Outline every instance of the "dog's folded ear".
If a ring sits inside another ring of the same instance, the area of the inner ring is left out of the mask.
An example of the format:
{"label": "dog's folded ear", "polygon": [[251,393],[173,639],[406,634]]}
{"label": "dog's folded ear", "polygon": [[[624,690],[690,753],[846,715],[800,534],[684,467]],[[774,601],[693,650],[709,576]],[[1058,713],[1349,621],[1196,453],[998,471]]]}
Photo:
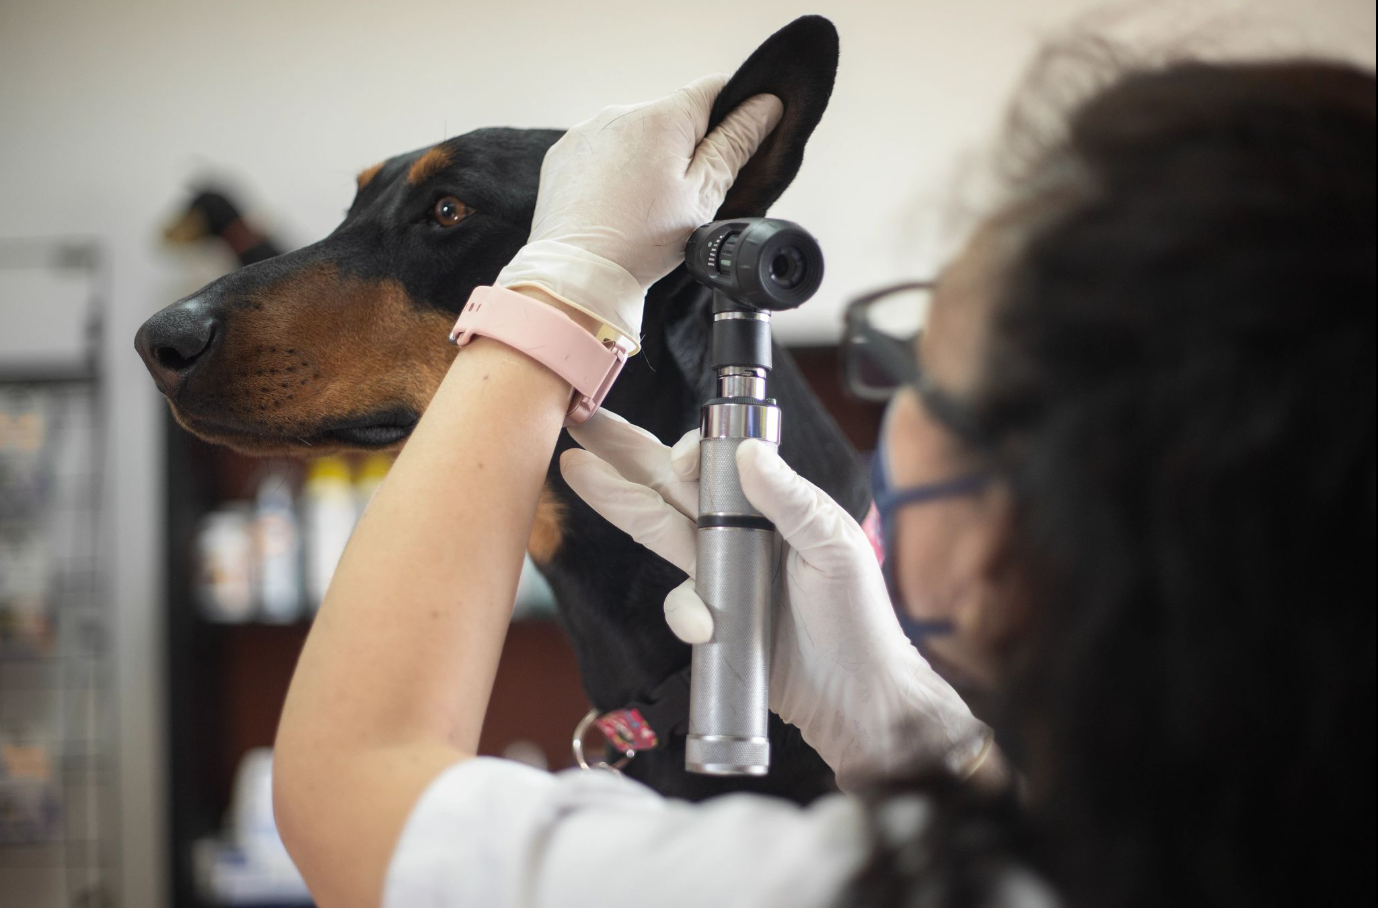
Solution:
{"label": "dog's folded ear", "polygon": [[805,16],[793,21],[767,39],[734,74],[715,102],[710,118],[710,129],[748,98],[765,92],[780,97],[784,108],[781,121],[742,170],[717,214],[718,219],[762,216],[792,182],[802,163],[804,148],[828,104],[836,76],[839,41],[833,22],[820,16]]}

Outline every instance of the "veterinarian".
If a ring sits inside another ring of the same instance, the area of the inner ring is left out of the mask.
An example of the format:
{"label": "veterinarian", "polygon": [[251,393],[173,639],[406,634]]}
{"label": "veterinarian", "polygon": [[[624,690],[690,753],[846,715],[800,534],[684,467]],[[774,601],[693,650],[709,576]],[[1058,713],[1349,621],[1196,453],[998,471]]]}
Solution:
{"label": "veterinarian", "polygon": [[[1372,904],[1374,706],[1374,78],[1337,65],[1300,61],[1252,65],[1177,64],[1121,74],[1071,110],[1026,158],[1012,192],[940,277],[924,332],[887,410],[877,472],[893,598],[861,527],[763,444],[743,443],[738,458],[744,491],[790,546],[772,659],[771,704],[834,767],[842,792],[803,808],[757,795],[675,803],[606,771],[550,773],[475,754],[539,491],[571,401],[571,386],[535,358],[483,335],[466,345],[355,533],[300,660],[278,734],[276,816],[290,851],[323,908],[482,906],[1049,906]],[[572,130],[546,156],[532,235],[497,283],[584,326],[636,339],[646,287],[678,265],[689,230],[711,219],[735,174],[782,114],[774,97],[754,97],[706,136],[709,109],[724,80],[712,76],[651,104],[609,109]],[[582,446],[560,462],[566,481],[613,524],[692,574],[697,438],[669,447],[607,412],[571,429]],[[671,627],[688,642],[711,634],[711,618],[689,582],[664,604]],[[997,690],[999,744],[943,676]]]}

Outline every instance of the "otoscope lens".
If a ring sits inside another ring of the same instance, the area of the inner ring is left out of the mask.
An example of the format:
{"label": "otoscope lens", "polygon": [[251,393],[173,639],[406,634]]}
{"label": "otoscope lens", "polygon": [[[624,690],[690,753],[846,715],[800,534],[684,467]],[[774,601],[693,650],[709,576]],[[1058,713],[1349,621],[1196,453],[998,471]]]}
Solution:
{"label": "otoscope lens", "polygon": [[795,288],[802,282],[806,270],[804,256],[798,248],[793,246],[787,246],[779,249],[771,260],[770,275],[773,282],[778,286],[786,290]]}

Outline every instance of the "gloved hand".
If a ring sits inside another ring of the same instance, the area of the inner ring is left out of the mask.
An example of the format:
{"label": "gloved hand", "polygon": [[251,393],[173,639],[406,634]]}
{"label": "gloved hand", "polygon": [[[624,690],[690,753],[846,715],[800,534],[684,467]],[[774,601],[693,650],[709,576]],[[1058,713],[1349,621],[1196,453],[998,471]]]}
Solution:
{"label": "gloved hand", "polygon": [[[785,589],[775,618],[770,673],[770,709],[798,729],[836,773],[844,791],[872,776],[894,772],[919,756],[942,757],[959,775],[980,762],[988,751],[990,734],[946,681],[936,674],[905,637],[891,606],[882,573],[864,531],[841,506],[786,465],[772,445],[750,439],[738,447],[737,460],[742,488],[748,500],[777,527],[785,542]],[[669,449],[647,432],[602,409],[590,421],[569,430],[585,450],[570,449],[561,457],[561,471],[569,486],[606,519],[691,576],[667,596],[664,606],[669,627],[686,643],[706,642],[712,634],[713,615],[694,590],[700,437],[695,429]]]}
{"label": "gloved hand", "polygon": [[711,108],[728,77],[717,74],[698,79],[673,94],[649,103],[609,107],[568,131],[545,155],[529,242],[500,273],[495,283],[510,288],[533,286],[611,326],[639,346],[643,301],[648,288],[682,262],[685,242],[694,228],[712,219],[738,173],[779,120],[784,108],[774,95],[759,95],[746,101],[706,135]]}

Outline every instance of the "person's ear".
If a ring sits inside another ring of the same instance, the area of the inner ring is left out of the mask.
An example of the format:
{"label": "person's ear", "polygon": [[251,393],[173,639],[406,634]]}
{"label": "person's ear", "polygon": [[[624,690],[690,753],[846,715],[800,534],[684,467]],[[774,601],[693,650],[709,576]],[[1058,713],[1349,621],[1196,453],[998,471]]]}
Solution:
{"label": "person's ear", "polygon": [[956,604],[954,620],[963,636],[980,644],[984,650],[997,650],[1010,639],[1023,633],[1028,619],[1022,598],[1010,594],[1016,584],[1013,551],[1014,508],[1010,491],[1001,483],[994,483],[975,501],[971,519],[963,529],[954,549],[954,567],[965,579],[965,592]]}

